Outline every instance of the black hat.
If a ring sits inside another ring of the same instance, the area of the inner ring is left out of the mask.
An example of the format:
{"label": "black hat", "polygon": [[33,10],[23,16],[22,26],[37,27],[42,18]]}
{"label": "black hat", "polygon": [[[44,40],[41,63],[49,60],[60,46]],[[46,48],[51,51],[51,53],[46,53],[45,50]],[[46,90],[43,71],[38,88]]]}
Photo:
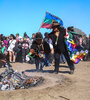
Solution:
{"label": "black hat", "polygon": [[17,39],[16,38],[13,34],[10,34],[10,38],[12,35],[13,39]]}
{"label": "black hat", "polygon": [[60,23],[58,23],[58,22],[54,20],[52,23],[52,28],[57,27],[61,26],[60,25]]}
{"label": "black hat", "polygon": [[36,39],[43,39],[43,37],[41,33],[42,32],[37,32],[35,38]]}
{"label": "black hat", "polygon": [[45,31],[44,36],[46,36],[50,33],[46,32]]}
{"label": "black hat", "polygon": [[67,29],[68,31],[72,31],[73,32],[74,31],[74,27],[73,26],[69,26]]}

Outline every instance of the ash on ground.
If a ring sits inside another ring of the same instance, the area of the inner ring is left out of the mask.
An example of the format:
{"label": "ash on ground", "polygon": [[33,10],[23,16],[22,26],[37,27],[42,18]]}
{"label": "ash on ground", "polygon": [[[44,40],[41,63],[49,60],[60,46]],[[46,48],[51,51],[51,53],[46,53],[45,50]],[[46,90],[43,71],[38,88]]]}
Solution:
{"label": "ash on ground", "polygon": [[12,67],[11,67],[7,64],[6,63],[6,67],[5,71],[0,74],[0,88],[1,92],[3,90],[13,90],[23,88],[24,89],[28,89],[26,88],[37,86],[37,85],[42,83],[44,80],[44,78],[43,77],[33,76],[28,76],[23,73],[25,72],[20,73],[16,71],[14,71]]}

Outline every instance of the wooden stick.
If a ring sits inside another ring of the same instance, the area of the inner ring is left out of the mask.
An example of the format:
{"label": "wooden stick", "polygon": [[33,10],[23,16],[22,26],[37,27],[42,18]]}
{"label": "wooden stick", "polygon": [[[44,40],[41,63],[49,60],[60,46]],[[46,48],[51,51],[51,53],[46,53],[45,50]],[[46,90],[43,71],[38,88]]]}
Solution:
{"label": "wooden stick", "polygon": [[44,16],[43,19],[43,20],[38,31],[39,32],[41,28],[41,26],[44,21],[46,14],[47,11],[46,11]]}

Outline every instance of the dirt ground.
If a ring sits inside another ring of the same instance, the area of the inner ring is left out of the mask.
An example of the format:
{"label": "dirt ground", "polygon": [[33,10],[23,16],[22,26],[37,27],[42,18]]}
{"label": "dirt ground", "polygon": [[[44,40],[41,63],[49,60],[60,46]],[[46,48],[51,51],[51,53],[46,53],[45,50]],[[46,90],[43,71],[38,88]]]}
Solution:
{"label": "dirt ground", "polygon": [[[76,70],[75,68],[75,73],[72,75],[69,74],[69,68],[67,68],[67,64],[61,64],[60,69],[58,70],[60,70],[59,74],[56,74],[52,73],[53,68],[54,69],[53,65],[49,67],[44,67],[44,71],[43,73],[39,72],[35,72],[35,65],[33,64],[34,65],[23,63],[16,63],[12,64],[13,68],[18,71],[20,72],[25,71],[25,75],[26,74],[30,76],[41,76],[45,79],[43,83],[41,85],[27,89],[23,89],[8,91],[0,91],[0,100],[90,100],[90,60],[89,62],[85,62],[81,61],[79,64],[75,64]],[[6,68],[0,68],[0,72],[1,72]]]}

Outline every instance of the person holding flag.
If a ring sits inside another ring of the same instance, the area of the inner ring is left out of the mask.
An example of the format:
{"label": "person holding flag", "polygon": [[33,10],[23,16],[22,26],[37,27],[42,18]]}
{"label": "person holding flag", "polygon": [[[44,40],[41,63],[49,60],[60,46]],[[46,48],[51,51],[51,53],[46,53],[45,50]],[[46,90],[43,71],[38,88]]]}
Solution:
{"label": "person holding flag", "polygon": [[62,22],[61,18],[57,17],[58,16],[53,15],[50,13],[46,11],[44,19],[39,29],[39,31],[41,27],[42,28],[52,29],[52,32],[49,34],[48,35],[51,40],[52,38],[52,42],[54,50],[55,65],[55,67],[54,71],[57,75],[59,71],[60,56],[62,54],[64,54],[65,57],[69,66],[70,70],[70,74],[73,74],[74,72],[75,67],[74,66],[73,61],[71,61],[69,56],[67,48],[65,42],[64,37],[66,36],[66,32],[64,28],[62,27],[63,25],[63,20]]}
{"label": "person holding flag", "polygon": [[70,74],[73,74],[74,72],[74,70],[75,68],[73,63],[70,59],[67,49],[64,39],[65,34],[66,36],[66,32],[63,26],[62,28],[60,25],[61,24],[55,21],[53,21],[52,25],[52,29],[53,29],[51,33],[49,34],[48,34],[51,39],[52,39],[54,50],[55,66],[54,72],[57,74],[58,74],[59,70],[60,57],[61,53],[64,54],[65,57],[70,69]]}
{"label": "person holding flag", "polygon": [[88,53],[88,50],[87,50],[79,45],[77,40],[78,40],[77,38],[75,42],[75,35],[78,35],[76,34],[78,33],[74,32],[73,27],[68,27],[68,31],[62,27],[63,25],[63,21],[58,17],[46,11],[44,19],[39,29],[39,31],[41,27],[42,28],[53,29],[51,33],[49,34],[49,38],[53,39],[52,40],[53,45],[54,49],[55,63],[55,73],[58,73],[59,69],[60,56],[62,52],[62,55],[63,53],[65,57],[69,66],[70,70],[70,74],[73,74],[74,72],[74,68],[75,70],[74,64],[75,64],[79,63],[82,58]]}

